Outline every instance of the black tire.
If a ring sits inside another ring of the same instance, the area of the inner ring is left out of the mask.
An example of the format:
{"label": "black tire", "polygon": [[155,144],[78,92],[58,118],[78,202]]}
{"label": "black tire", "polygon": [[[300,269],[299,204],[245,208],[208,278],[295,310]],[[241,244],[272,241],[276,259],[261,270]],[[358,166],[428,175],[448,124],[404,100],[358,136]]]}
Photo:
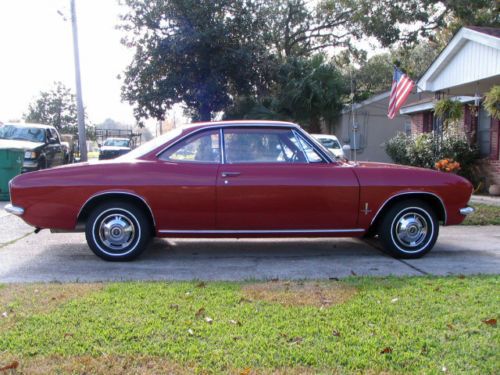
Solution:
{"label": "black tire", "polygon": [[398,258],[412,259],[421,257],[430,251],[433,247],[437,239],[439,232],[439,223],[435,211],[426,203],[419,200],[409,200],[397,203],[387,211],[381,221],[379,228],[379,234],[380,240],[384,248],[394,256]]}
{"label": "black tire", "polygon": [[135,259],[144,251],[148,244],[151,237],[152,230],[150,222],[143,210],[132,204],[124,202],[112,201],[100,205],[93,210],[89,216],[86,225],[85,232],[88,245],[95,254],[101,258],[108,261],[129,261]]}

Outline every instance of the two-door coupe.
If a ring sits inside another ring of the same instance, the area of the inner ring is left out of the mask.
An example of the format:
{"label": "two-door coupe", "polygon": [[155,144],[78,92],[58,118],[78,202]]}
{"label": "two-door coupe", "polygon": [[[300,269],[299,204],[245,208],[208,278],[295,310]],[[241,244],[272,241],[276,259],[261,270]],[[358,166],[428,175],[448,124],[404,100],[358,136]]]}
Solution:
{"label": "two-door coupe", "polygon": [[152,237],[355,237],[378,235],[385,248],[395,256],[407,258],[419,257],[431,250],[437,239],[440,223],[447,225],[459,224],[472,209],[467,206],[472,190],[471,184],[461,177],[436,171],[381,163],[351,163],[335,159],[323,146],[298,126],[291,122],[243,121],[201,123],[167,133],[114,160],[91,163],[83,163],[20,175],[11,181],[11,204],[6,209],[38,229],[48,228],[54,231],[72,231],[85,230],[87,242],[94,253],[105,260],[130,260],[141,254]]}

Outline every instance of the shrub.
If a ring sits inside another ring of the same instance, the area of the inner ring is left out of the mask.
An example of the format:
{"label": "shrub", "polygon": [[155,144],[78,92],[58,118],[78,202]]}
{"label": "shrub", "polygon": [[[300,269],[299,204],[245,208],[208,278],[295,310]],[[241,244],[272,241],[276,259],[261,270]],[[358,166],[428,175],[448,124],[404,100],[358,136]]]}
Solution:
{"label": "shrub", "polygon": [[452,134],[451,132],[444,132],[441,142],[437,142],[436,137],[431,133],[425,133],[408,136],[402,133],[398,134],[386,143],[386,152],[395,163],[426,168],[434,168],[437,162],[444,159],[451,159],[459,163],[460,167],[456,172],[474,182],[475,182],[473,169],[476,161],[479,157],[476,147],[469,145],[465,135]]}

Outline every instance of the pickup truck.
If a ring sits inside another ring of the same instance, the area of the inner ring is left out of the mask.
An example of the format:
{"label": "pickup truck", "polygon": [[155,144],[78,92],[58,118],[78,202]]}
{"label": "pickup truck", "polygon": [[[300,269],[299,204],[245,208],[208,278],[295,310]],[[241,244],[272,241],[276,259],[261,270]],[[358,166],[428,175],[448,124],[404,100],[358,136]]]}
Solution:
{"label": "pickup truck", "polygon": [[60,137],[55,127],[48,125],[21,123],[5,123],[0,125],[0,148],[9,148],[24,149],[25,152],[22,172],[28,172],[52,167],[64,164],[67,159],[65,148],[61,143]]}

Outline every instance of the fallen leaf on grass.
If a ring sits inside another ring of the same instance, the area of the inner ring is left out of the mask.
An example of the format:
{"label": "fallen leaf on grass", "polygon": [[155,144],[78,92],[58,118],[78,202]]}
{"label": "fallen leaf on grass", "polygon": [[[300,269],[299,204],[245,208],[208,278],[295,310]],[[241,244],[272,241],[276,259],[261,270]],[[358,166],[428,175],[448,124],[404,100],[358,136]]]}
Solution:
{"label": "fallen leaf on grass", "polygon": [[243,324],[239,321],[233,320],[229,320],[229,323],[235,325],[241,326]]}
{"label": "fallen leaf on grass", "polygon": [[8,313],[6,311],[2,313],[2,317],[7,318],[8,317]]}
{"label": "fallen leaf on grass", "polygon": [[303,340],[303,338],[301,337],[295,337],[290,340],[289,341],[290,344],[300,344]]}
{"label": "fallen leaf on grass", "polygon": [[14,361],[8,365],[5,366],[0,368],[0,371],[14,370],[18,368],[19,364],[19,362],[18,361]]}
{"label": "fallen leaf on grass", "polygon": [[334,330],[332,333],[332,335],[336,337],[340,337],[341,335],[339,331]]}
{"label": "fallen leaf on grass", "polygon": [[71,337],[75,336],[74,335],[73,333],[65,333],[64,336],[64,338]]}
{"label": "fallen leaf on grass", "polygon": [[491,319],[483,320],[482,322],[488,325],[492,326],[496,326],[497,324],[497,320],[493,318]]}
{"label": "fallen leaf on grass", "polygon": [[381,354],[389,354],[393,352],[392,348],[388,347],[384,348],[380,353]]}
{"label": "fallen leaf on grass", "polygon": [[249,368],[246,368],[240,372],[240,375],[249,375],[251,371],[251,370],[250,366]]}
{"label": "fallen leaf on grass", "polygon": [[205,317],[204,321],[205,319],[205,323],[206,321],[208,324],[212,324],[213,323],[213,319],[209,317]]}
{"label": "fallen leaf on grass", "polygon": [[391,303],[394,303],[398,301],[398,298],[393,298],[391,301]]}
{"label": "fallen leaf on grass", "polygon": [[448,329],[453,330],[456,328],[451,324],[447,324]]}
{"label": "fallen leaf on grass", "polygon": [[204,288],[206,287],[206,283],[204,282],[200,282],[195,286],[198,288]]}
{"label": "fallen leaf on grass", "polygon": [[179,305],[177,304],[170,304],[169,307],[170,308],[175,310],[179,310]]}
{"label": "fallen leaf on grass", "polygon": [[195,313],[195,317],[197,318],[204,317],[205,313],[205,308],[203,307],[201,308]]}
{"label": "fallen leaf on grass", "polygon": [[190,335],[194,335],[194,331],[192,329],[188,329],[188,334]]}

